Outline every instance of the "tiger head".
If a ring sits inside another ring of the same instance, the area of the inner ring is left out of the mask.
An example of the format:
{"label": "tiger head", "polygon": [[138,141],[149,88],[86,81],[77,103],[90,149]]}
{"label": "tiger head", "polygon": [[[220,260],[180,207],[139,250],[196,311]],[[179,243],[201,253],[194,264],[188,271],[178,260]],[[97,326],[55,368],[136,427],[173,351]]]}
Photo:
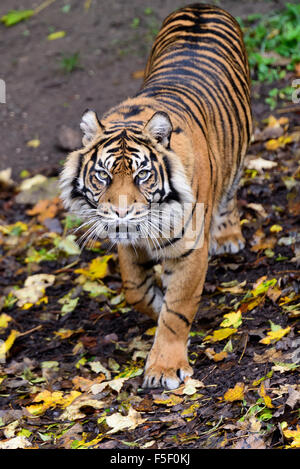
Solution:
{"label": "tiger head", "polygon": [[180,160],[170,147],[170,139],[172,131],[172,122],[165,112],[156,112],[141,128],[109,121],[102,124],[94,111],[89,110],[82,117],[81,128],[83,132],[83,148],[70,154],[66,161],[60,180],[64,205],[84,220],[83,226],[87,227],[85,239],[109,238],[115,243],[149,244],[149,239],[159,246],[160,239],[172,237],[181,228],[184,204],[193,202],[193,195]]}

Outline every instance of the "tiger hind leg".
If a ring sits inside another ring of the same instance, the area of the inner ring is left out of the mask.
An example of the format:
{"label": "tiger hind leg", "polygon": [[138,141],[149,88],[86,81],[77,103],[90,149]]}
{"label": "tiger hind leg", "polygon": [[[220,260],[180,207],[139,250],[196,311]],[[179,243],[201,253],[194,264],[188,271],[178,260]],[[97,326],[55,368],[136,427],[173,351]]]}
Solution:
{"label": "tiger hind leg", "polygon": [[244,248],[245,244],[245,240],[242,234],[241,230],[239,213],[238,212],[236,195],[224,204],[222,201],[213,216],[210,232],[210,239],[209,256],[227,253],[235,254]]}

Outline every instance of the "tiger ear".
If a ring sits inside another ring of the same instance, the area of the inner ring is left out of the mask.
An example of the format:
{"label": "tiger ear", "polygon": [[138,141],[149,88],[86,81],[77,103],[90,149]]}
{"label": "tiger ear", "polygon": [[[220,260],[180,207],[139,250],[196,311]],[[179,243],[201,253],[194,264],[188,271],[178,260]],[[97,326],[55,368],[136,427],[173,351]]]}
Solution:
{"label": "tiger ear", "polygon": [[146,125],[145,128],[157,141],[157,142],[162,144],[163,146],[168,147],[170,139],[171,133],[173,129],[171,121],[167,113],[161,111],[157,111],[151,118]]}
{"label": "tiger ear", "polygon": [[83,132],[83,136],[82,141],[83,145],[86,145],[91,142],[96,135],[104,130],[104,127],[99,120],[97,116],[96,112],[95,112],[91,110],[86,110],[82,117],[81,124],[80,122],[80,127]]}

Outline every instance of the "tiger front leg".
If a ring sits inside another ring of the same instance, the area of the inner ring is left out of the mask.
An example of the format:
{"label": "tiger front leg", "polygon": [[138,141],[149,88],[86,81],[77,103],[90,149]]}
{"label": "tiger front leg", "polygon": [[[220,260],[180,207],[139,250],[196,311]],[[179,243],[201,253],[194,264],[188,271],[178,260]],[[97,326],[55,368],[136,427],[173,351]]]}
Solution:
{"label": "tiger front leg", "polygon": [[164,387],[168,389],[175,389],[183,382],[185,378],[193,374],[193,370],[188,361],[188,355],[187,348],[190,329],[200,301],[207,268],[207,243],[203,248],[194,250],[187,256],[173,261],[168,261],[165,266],[169,275],[169,280],[161,312],[159,318],[158,325],[153,346],[147,359],[143,387]]}
{"label": "tiger front leg", "polygon": [[120,266],[122,280],[126,301],[138,311],[147,315],[157,321],[163,302],[163,294],[156,284],[155,277],[155,273],[153,267],[153,262],[144,250],[139,248],[134,248],[130,246],[119,245],[118,249]]}

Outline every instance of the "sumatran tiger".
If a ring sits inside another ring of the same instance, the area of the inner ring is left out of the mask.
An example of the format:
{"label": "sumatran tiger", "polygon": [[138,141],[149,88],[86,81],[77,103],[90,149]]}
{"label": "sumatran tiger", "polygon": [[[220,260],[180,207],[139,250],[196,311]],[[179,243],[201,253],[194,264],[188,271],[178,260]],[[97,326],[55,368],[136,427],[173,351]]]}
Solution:
{"label": "sumatran tiger", "polygon": [[[110,110],[99,120],[95,111],[87,110],[82,117],[83,147],[68,156],[61,177],[62,198],[66,207],[84,219],[86,239],[108,238],[117,245],[122,280],[127,303],[158,321],[154,342],[146,362],[143,386],[175,389],[193,372],[188,360],[187,348],[190,329],[199,305],[208,264],[209,255],[238,252],[244,245],[237,206],[236,192],[252,130],[249,69],[241,31],[237,21],[228,13],[219,7],[203,4],[193,4],[175,11],[165,19],[153,45],[145,70],[143,85],[138,93]],[[157,264],[161,265],[161,283],[156,280]]]}

